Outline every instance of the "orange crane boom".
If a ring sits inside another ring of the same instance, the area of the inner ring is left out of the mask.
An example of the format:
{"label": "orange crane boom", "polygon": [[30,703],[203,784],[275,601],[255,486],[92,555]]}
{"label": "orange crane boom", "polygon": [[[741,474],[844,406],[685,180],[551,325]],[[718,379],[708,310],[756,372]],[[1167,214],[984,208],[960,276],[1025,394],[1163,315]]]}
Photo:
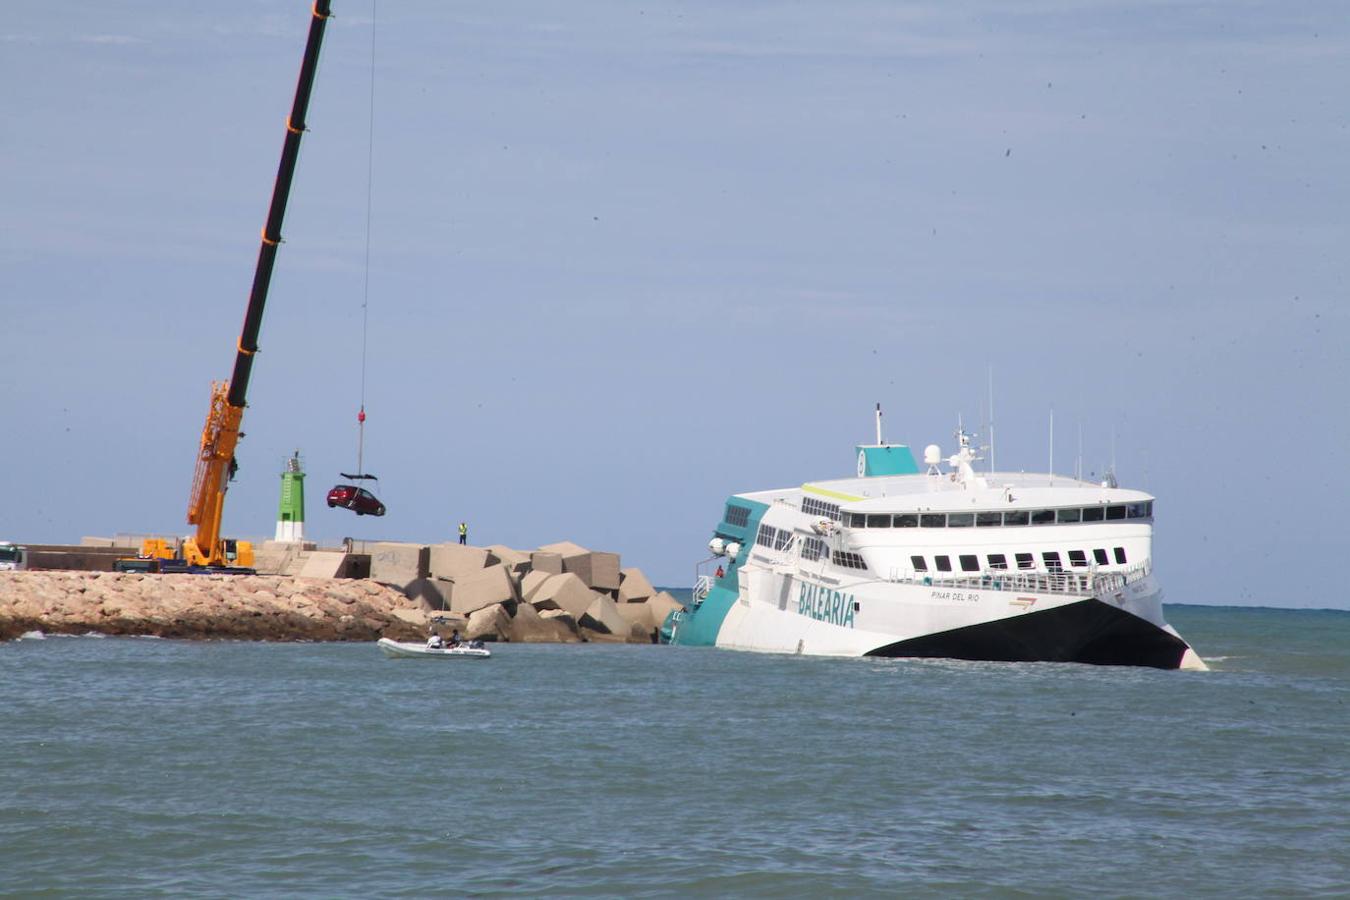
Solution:
{"label": "orange crane boom", "polygon": [[235,458],[253,358],[259,348],[257,342],[285,212],[294,173],[325,26],[330,14],[330,0],[316,0],[292,109],[286,124],[286,134],[268,215],[264,228],[252,288],[237,349],[233,374],[229,382],[213,382],[209,412],[204,426],[189,499],[187,521],[198,528],[194,536],[184,539],[181,554],[162,539],[146,540],[141,555],[171,561],[192,568],[252,567],[253,551],[250,543],[220,538],[225,495],[237,465]]}

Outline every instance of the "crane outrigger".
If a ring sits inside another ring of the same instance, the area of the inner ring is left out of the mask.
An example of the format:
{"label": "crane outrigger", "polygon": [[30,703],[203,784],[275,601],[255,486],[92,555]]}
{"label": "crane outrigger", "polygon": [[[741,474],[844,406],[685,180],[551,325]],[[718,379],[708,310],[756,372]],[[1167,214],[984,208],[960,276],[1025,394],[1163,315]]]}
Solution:
{"label": "crane outrigger", "polygon": [[240,430],[253,359],[259,348],[257,341],[299,149],[326,22],[331,15],[330,0],[314,0],[309,31],[266,224],[263,229],[255,274],[230,381],[212,383],[210,406],[203,432],[188,505],[187,523],[197,526],[195,535],[183,539],[180,546],[160,538],[147,539],[142,546],[141,559],[150,570],[251,571],[254,559],[252,543],[221,538],[221,524],[226,492],[236,470],[235,449],[243,434]]}

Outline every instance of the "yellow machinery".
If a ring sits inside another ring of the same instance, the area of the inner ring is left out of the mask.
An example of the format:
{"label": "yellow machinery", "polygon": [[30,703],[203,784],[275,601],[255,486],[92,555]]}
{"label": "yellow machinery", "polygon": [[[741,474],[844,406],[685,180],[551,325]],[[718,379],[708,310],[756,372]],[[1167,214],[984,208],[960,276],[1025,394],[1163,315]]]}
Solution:
{"label": "yellow machinery", "polygon": [[268,216],[263,232],[253,285],[239,342],[231,381],[213,383],[210,408],[202,435],[188,508],[188,522],[197,528],[195,535],[184,539],[179,547],[159,538],[144,541],[141,559],[151,564],[142,567],[153,571],[236,571],[253,567],[254,555],[251,543],[220,538],[225,493],[237,467],[235,457],[253,357],[258,349],[257,340],[299,148],[325,26],[330,14],[330,0],[317,0],[313,6],[313,14]]}

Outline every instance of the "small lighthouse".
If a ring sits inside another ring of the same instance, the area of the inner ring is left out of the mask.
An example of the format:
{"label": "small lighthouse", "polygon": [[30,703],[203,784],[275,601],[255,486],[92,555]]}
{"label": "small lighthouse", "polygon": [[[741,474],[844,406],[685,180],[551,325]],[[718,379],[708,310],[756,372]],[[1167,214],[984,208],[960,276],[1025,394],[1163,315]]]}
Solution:
{"label": "small lighthouse", "polygon": [[301,467],[301,462],[298,449],[291,458],[287,460],[281,476],[282,482],[275,539],[279,542],[299,542],[304,540],[304,495],[303,488],[304,474]]}

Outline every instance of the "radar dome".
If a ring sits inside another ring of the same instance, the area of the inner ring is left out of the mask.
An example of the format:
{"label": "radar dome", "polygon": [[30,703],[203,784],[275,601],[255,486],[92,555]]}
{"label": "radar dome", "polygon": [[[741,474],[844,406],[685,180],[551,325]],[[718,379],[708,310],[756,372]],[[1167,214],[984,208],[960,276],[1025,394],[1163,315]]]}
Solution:
{"label": "radar dome", "polygon": [[942,462],[942,455],[939,445],[933,444],[925,446],[924,455],[924,461],[926,465],[936,465]]}

